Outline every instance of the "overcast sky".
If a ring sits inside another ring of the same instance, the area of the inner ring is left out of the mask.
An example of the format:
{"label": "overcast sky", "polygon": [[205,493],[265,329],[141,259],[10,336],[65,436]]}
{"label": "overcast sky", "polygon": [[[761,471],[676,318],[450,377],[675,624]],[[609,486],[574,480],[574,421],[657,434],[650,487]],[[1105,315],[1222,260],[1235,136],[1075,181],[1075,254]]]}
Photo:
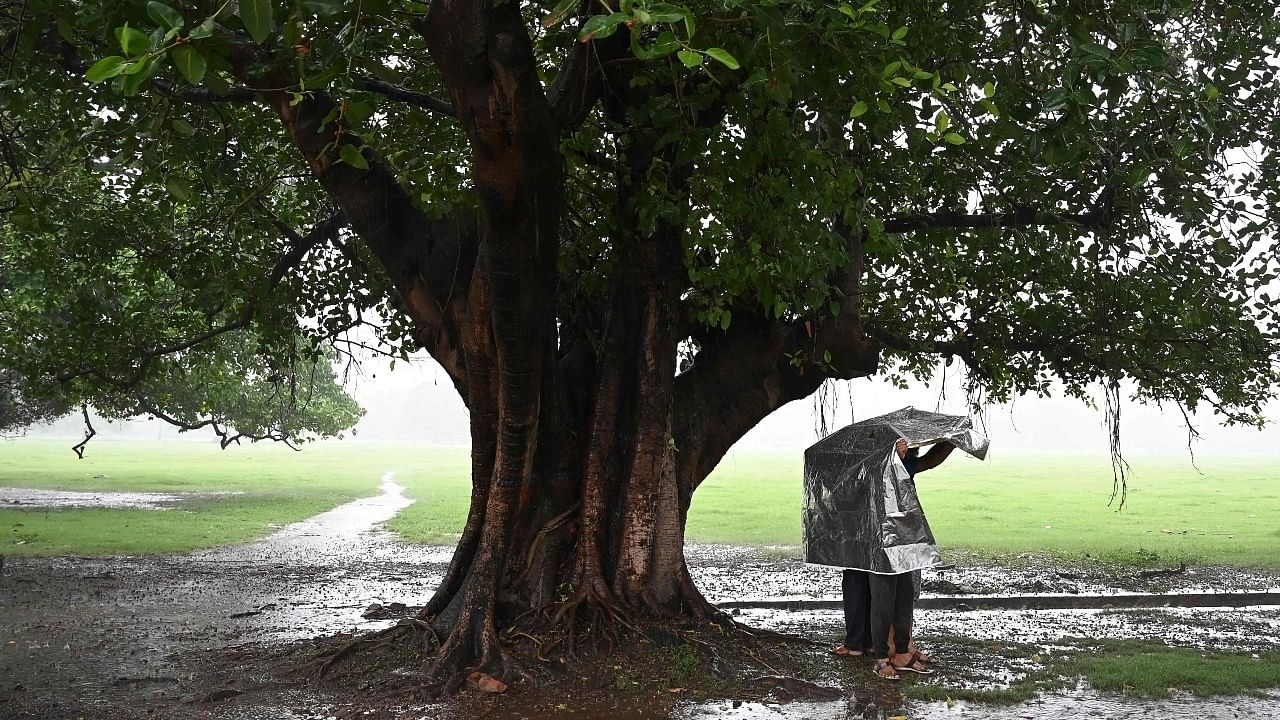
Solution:
{"label": "overcast sky", "polygon": [[[454,445],[469,444],[467,412],[444,372],[430,358],[411,363],[398,363],[394,371],[378,360],[364,361],[362,374],[352,374],[349,390],[368,412],[357,427],[357,441],[388,441]],[[1048,452],[1107,457],[1108,444],[1101,413],[1074,399],[1025,397],[1005,406],[991,406],[986,420],[994,457],[1004,453]],[[867,379],[837,383],[838,401],[832,428],[911,405],[923,409],[961,414],[967,411],[956,373],[948,378],[949,393],[942,395],[940,382],[900,390],[881,380]],[[1187,458],[1187,431],[1177,408],[1162,410],[1127,401],[1122,406],[1122,445],[1127,456],[1164,455]],[[815,403],[811,398],[791,403],[767,418],[741,440],[735,450],[801,451],[817,439]],[[1272,424],[1263,430],[1220,427],[1209,414],[1193,419],[1202,436],[1194,445],[1197,458],[1261,455],[1280,458],[1280,425]],[[197,433],[178,434],[160,422],[132,422],[123,426],[97,422],[101,440],[129,437],[214,440]],[[71,437],[80,434],[78,418],[68,418],[33,435]],[[1271,405],[1269,417],[1280,421],[1280,408]]]}

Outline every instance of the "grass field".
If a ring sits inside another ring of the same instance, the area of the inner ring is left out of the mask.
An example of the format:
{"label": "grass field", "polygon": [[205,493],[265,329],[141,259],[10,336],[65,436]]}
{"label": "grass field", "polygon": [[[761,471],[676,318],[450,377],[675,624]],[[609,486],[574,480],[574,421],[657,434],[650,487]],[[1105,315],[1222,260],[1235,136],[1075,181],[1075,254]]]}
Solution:
{"label": "grass field", "polygon": [[[1075,559],[1087,556],[1104,561],[1142,565],[1179,561],[1280,568],[1280,459],[1250,459],[1201,465],[1198,472],[1185,458],[1133,459],[1128,498],[1123,510],[1108,505],[1112,484],[1112,468],[1107,460],[1025,455],[995,457],[984,463],[958,454],[941,467],[917,477],[920,498],[936,537],[943,548],[964,548],[987,558],[1004,559],[1030,550]],[[688,534],[691,539],[746,544],[790,544],[799,543],[802,457],[741,454],[726,459],[695,494],[689,516]]]}
{"label": "grass field", "polygon": [[77,460],[66,442],[21,440],[0,443],[0,486],[85,491],[195,492],[228,491],[240,494],[192,498],[173,510],[86,508],[48,510],[0,507],[0,554],[140,554],[177,552],[249,540],[269,533],[276,526],[301,520],[358,497],[376,493],[388,451],[383,448],[316,446],[298,454],[283,446],[264,444],[220,450],[214,443],[92,442],[84,460]]}
{"label": "grass field", "polygon": [[[0,485],[84,490],[245,491],[245,495],[194,501],[177,513],[146,510],[70,510],[53,512],[0,509],[0,527],[6,530],[0,553],[107,553],[168,552],[244,540],[375,490],[380,473],[392,469],[416,503],[389,522],[389,527],[415,543],[452,543],[463,525],[469,494],[467,450],[416,446],[316,445],[298,453],[265,444],[221,452],[213,445],[96,443],[85,461],[77,461],[64,443],[17,441],[0,443]],[[940,544],[998,560],[1028,552],[1140,565],[1187,562],[1280,568],[1280,458],[1203,465],[1199,473],[1184,459],[1134,460],[1128,503],[1120,512],[1108,506],[1112,473],[1106,460],[1003,455],[983,463],[961,456],[918,478],[921,498]],[[795,545],[800,542],[801,456],[738,453],[727,458],[695,494],[689,516],[688,537],[691,541],[759,545]]]}

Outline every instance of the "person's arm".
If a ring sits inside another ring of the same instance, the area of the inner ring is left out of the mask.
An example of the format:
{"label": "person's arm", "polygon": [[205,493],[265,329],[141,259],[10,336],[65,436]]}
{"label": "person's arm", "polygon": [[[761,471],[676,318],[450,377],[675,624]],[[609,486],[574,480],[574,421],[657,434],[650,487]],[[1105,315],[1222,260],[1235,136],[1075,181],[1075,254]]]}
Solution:
{"label": "person's arm", "polygon": [[917,465],[916,472],[922,472],[936,467],[946,460],[950,453],[954,450],[954,446],[950,442],[943,441],[935,444],[925,455],[920,457]]}

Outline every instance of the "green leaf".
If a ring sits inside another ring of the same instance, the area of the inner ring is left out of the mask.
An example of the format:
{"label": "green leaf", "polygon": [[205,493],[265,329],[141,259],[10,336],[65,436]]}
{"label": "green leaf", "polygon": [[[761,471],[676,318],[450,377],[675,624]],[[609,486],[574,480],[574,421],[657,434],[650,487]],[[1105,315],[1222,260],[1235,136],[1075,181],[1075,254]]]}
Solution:
{"label": "green leaf", "polygon": [[889,103],[882,98],[877,100],[877,107],[881,113],[891,113],[892,109]]}
{"label": "green leaf", "polygon": [[97,83],[117,76],[121,74],[125,71],[126,63],[125,58],[118,56],[107,56],[94,63],[86,73],[85,77],[92,83]]}
{"label": "green leaf", "polygon": [[856,19],[858,14],[851,5],[844,4],[839,7],[839,12],[847,16],[852,19]]}
{"label": "green leaf", "polygon": [[669,31],[663,31],[653,45],[648,49],[649,57],[654,58],[668,55],[675,51],[680,47],[680,43],[673,33]]}
{"label": "green leaf", "polygon": [[732,312],[726,309],[721,313],[719,324],[722,330],[727,330],[730,325],[732,317]]}
{"label": "green leaf", "polygon": [[201,39],[211,37],[213,33],[214,23],[214,17],[209,17],[192,29],[188,36],[189,39]]}
{"label": "green leaf", "polygon": [[349,144],[344,144],[340,150],[340,157],[341,161],[359,169],[365,170],[369,170],[369,164],[360,151],[356,146]]}
{"label": "green leaf", "polygon": [[989,99],[994,97],[996,90],[995,85],[991,82],[986,82],[983,87],[984,96]]}
{"label": "green leaf", "polygon": [[896,85],[903,87],[911,87],[911,81],[904,77],[899,76],[891,78],[891,82]]}
{"label": "green leaf", "polygon": [[172,60],[186,80],[194,85],[200,84],[204,77],[206,70],[206,60],[200,52],[190,45],[181,45],[174,48],[171,52]]}
{"label": "green leaf", "polygon": [[859,100],[853,106],[850,112],[850,117],[855,118],[859,117],[867,112],[869,108],[868,104],[865,101]]}
{"label": "green leaf", "polygon": [[148,14],[155,22],[164,27],[171,30],[180,28],[184,25],[185,21],[181,13],[173,8],[165,4],[151,0],[147,5],[147,10]]}
{"label": "green leaf", "polygon": [[147,53],[151,48],[150,38],[143,32],[130,27],[127,23],[121,27],[116,29],[116,36],[125,57],[135,57]]}
{"label": "green leaf", "polygon": [[732,54],[722,48],[716,47],[706,49],[706,54],[724,65],[730,69],[735,70],[740,68],[740,64]]}
{"label": "green leaf", "polygon": [[686,50],[679,50],[677,56],[686,67],[693,68],[701,66],[704,61],[704,56],[696,51]]}
{"label": "green leaf", "polygon": [[189,200],[191,195],[190,189],[186,182],[179,178],[174,177],[170,177],[165,180],[165,188],[173,197],[180,201],[185,202]]}
{"label": "green leaf", "polygon": [[369,119],[374,114],[374,107],[371,103],[359,100],[347,101],[344,117],[350,122],[355,123],[362,123]]}
{"label": "green leaf", "polygon": [[194,134],[194,127],[188,122],[181,118],[174,117],[170,119],[170,124],[176,133],[182,136],[190,136]]}
{"label": "green leaf", "polygon": [[581,4],[581,0],[561,0],[542,21],[543,28],[550,28],[560,23],[578,8]]}
{"label": "green leaf", "polygon": [[610,15],[596,15],[589,18],[583,26],[579,35],[580,41],[587,42],[608,37],[615,33],[621,23],[629,19],[628,15],[621,13],[614,13]]}
{"label": "green leaf", "polygon": [[960,134],[953,132],[948,132],[942,136],[945,141],[954,145],[960,145],[965,143],[966,139]]}
{"label": "green leaf", "polygon": [[275,24],[271,0],[239,0],[239,14],[246,30],[255,42],[261,43],[266,40],[274,28]]}
{"label": "green leaf", "polygon": [[947,112],[943,111],[939,111],[935,118],[935,132],[942,133],[946,131],[950,124],[950,118]]}
{"label": "green leaf", "polygon": [[1087,42],[1079,45],[1080,50],[1088,54],[1103,58],[1110,58],[1113,51],[1102,45],[1091,42]]}
{"label": "green leaf", "polygon": [[908,34],[909,30],[907,26],[902,26],[893,31],[891,38],[894,40],[902,40]]}

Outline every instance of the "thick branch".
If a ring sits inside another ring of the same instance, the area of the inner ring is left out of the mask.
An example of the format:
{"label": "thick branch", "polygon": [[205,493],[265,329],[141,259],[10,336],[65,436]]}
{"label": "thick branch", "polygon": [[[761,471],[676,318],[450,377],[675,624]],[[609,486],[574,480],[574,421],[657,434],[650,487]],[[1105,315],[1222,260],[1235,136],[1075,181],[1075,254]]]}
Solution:
{"label": "thick branch", "polygon": [[[627,40],[629,33],[619,32],[602,40],[583,43],[576,40],[566,54],[552,86],[547,93],[551,108],[561,132],[566,135],[577,129],[586,119],[597,101],[604,95],[614,92],[610,85],[610,79],[605,70],[607,65],[623,57],[630,52]],[[616,92],[622,92],[625,88],[618,88]]]}
{"label": "thick branch", "polygon": [[[357,135],[345,132],[340,123],[324,121],[338,110],[334,99],[322,91],[310,92],[298,103],[288,89],[297,85],[286,62],[272,64],[256,46],[239,45],[232,52],[233,71],[246,84],[260,92],[278,114],[288,135],[326,192],[347,217],[353,229],[386,272],[415,325],[417,339],[440,362],[466,400],[466,373],[458,342],[458,323],[475,259],[473,229],[467,217],[460,215],[436,221],[425,216],[399,182],[394,169]],[[341,146],[351,146],[364,157],[367,169],[337,160]]]}
{"label": "thick branch", "polygon": [[433,96],[370,77],[361,77],[356,80],[362,89],[376,93],[397,101],[404,102],[440,115],[457,119],[457,113],[450,104]]}

